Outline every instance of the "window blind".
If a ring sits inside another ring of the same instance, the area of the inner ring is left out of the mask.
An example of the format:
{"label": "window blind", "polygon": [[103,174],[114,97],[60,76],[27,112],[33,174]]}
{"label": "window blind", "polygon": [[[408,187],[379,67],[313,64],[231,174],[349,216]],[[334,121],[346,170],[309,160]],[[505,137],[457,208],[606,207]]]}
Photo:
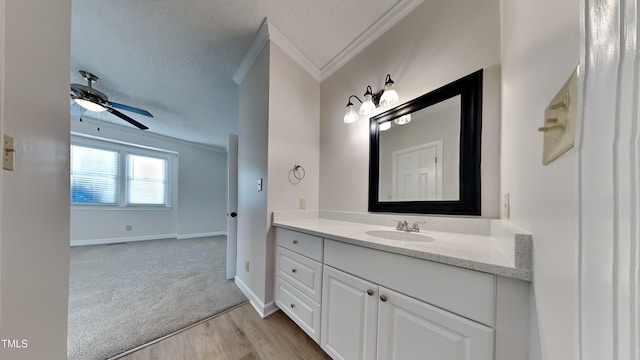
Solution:
{"label": "window blind", "polygon": [[106,150],[76,145],[71,145],[71,203],[117,204],[118,185],[119,155],[117,151]]}
{"label": "window blind", "polygon": [[127,154],[127,205],[166,205],[167,199],[168,169],[167,159],[163,159],[132,154]]}

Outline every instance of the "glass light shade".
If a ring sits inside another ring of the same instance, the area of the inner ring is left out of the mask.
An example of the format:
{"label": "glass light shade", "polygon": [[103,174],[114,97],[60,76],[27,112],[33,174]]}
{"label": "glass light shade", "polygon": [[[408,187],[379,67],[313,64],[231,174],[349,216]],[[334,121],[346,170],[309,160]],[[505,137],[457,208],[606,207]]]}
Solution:
{"label": "glass light shade", "polygon": [[82,107],[90,111],[97,112],[102,112],[107,110],[107,109],[100,105],[90,101],[83,99],[74,99],[75,102]]}
{"label": "glass light shade", "polygon": [[380,101],[380,105],[386,107],[393,106],[397,104],[399,99],[398,94],[394,88],[394,83],[387,83],[384,88],[384,91],[381,97]]}
{"label": "glass light shade", "polygon": [[399,125],[403,125],[408,124],[411,120],[411,114],[406,114],[408,115],[404,115],[394,120],[395,123]]}
{"label": "glass light shade", "polygon": [[344,123],[350,124],[356,122],[359,118],[359,114],[355,111],[354,106],[355,105],[351,104],[347,106],[346,107],[344,119]]}
{"label": "glass light shade", "polygon": [[373,103],[372,96],[371,94],[367,94],[364,96],[364,100],[360,107],[359,112],[360,115],[368,115],[372,113],[375,109],[375,104]]}
{"label": "glass light shade", "polygon": [[392,122],[388,121],[380,124],[379,125],[379,131],[385,131],[391,128],[391,123]]}

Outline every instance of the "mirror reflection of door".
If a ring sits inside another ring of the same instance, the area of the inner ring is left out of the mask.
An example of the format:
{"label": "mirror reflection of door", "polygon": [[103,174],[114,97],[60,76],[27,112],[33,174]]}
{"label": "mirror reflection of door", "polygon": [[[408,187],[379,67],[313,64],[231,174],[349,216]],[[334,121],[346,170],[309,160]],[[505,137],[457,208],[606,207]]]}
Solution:
{"label": "mirror reflection of door", "polygon": [[442,161],[437,159],[442,159],[442,140],[431,143],[399,150],[393,152],[392,158],[394,172],[393,179],[393,191],[392,200],[404,201],[419,200],[442,200]]}
{"label": "mirror reflection of door", "polygon": [[387,130],[380,131],[379,142],[379,176],[378,195],[381,202],[459,200],[459,175],[461,104],[461,96],[458,95],[411,113],[408,121],[391,120]]}

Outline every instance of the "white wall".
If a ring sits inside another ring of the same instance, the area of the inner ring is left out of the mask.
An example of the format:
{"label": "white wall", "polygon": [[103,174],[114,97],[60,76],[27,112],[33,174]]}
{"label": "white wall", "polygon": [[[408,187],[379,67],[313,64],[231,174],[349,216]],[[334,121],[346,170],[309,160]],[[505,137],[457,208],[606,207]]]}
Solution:
{"label": "white wall", "polygon": [[[269,41],[264,47],[240,85],[239,151],[238,214],[238,263],[236,280],[252,302],[253,306],[263,315],[275,309],[273,302],[274,258],[274,231],[270,225],[273,211],[288,211],[299,210],[300,198],[305,198],[307,210],[317,210],[319,199],[318,185],[319,179],[319,107],[320,85],[273,42]],[[290,172],[295,164],[303,165],[306,175],[302,181],[297,183]],[[256,180],[263,177],[263,192],[256,191]],[[251,262],[250,271],[246,273],[245,264],[247,260]]]}
{"label": "white wall", "polygon": [[0,346],[0,358],[16,360],[47,359],[66,359],[66,350],[69,256],[69,107],[70,1],[2,0],[0,4],[0,75],[0,117],[2,132],[15,137],[15,172],[0,170],[1,215],[0,220],[0,339],[27,341],[28,348],[10,349]]}
{"label": "white wall", "polygon": [[540,1],[502,1],[502,119],[501,153],[502,192],[511,194],[511,221],[533,233],[533,291],[530,303],[532,327],[530,349],[531,359],[558,359],[569,360],[578,358],[578,208],[579,204],[578,183],[578,155],[574,149],[546,167],[541,164],[543,136],[536,130],[543,123],[544,109],[566,80],[580,60],[580,0],[544,0]]}
{"label": "white wall", "polygon": [[[238,200],[237,235],[237,258],[236,281],[245,292],[252,302],[253,306],[259,311],[265,307],[266,289],[267,246],[266,241],[268,228],[267,199],[268,180],[267,175],[268,164],[269,102],[269,46],[266,44],[239,86],[238,153]],[[257,192],[257,182],[259,178],[263,179],[263,191]],[[250,272],[245,271],[245,261],[250,261]]]}
{"label": "white wall", "polygon": [[350,94],[361,96],[369,83],[375,90],[383,88],[385,74],[390,73],[396,84],[401,104],[484,67],[485,93],[483,101],[482,166],[482,217],[499,218],[499,148],[500,114],[499,109],[500,17],[499,0],[476,1],[470,0],[455,0],[451,1],[426,1],[404,19],[321,84],[320,165],[320,209],[327,210],[366,212],[368,195],[369,129],[368,119],[363,118],[351,125],[343,124],[344,108]]}
{"label": "white wall", "polygon": [[[300,210],[300,199],[304,198],[306,202],[306,210],[318,210],[319,194],[319,116],[320,84],[296,63],[275,43],[270,42],[269,123],[268,168],[269,180],[267,209],[270,222],[272,211],[291,211]],[[268,239],[267,254],[267,301],[273,300],[273,281],[274,277],[273,266],[275,257],[274,230],[270,229]],[[301,165],[305,168],[305,178],[298,182],[291,172],[295,163]]]}
{"label": "white wall", "polygon": [[[81,206],[73,206],[71,212],[71,244],[113,241],[127,241],[173,237],[177,236],[181,238],[221,234],[226,232],[227,182],[226,175],[227,169],[226,154],[224,150],[162,136],[128,127],[101,122],[99,132],[95,120],[83,116],[83,123],[73,116],[71,123],[72,131],[107,139],[156,148],[179,153],[171,156],[178,160],[173,163],[178,166],[172,177],[175,186],[172,190],[171,208],[146,210],[140,209],[114,209],[97,210],[93,207],[89,209]],[[132,225],[132,231],[126,231],[125,225]]]}

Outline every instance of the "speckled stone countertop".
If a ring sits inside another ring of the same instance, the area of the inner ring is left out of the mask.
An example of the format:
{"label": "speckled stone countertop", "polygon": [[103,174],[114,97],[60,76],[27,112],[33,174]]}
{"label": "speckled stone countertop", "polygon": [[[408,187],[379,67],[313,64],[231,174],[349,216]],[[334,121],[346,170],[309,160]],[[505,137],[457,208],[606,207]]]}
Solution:
{"label": "speckled stone countertop", "polygon": [[[481,234],[434,231],[427,229],[421,230],[420,234],[435,238],[435,242],[390,240],[366,234],[367,231],[378,230],[398,231],[393,227],[315,217],[311,218],[281,219],[275,217],[273,225],[277,227],[288,229],[360,246],[413,257],[464,268],[527,281],[531,281],[530,257],[531,247],[531,235],[512,233],[507,232],[506,243],[503,229],[495,230],[495,234]],[[491,228],[495,227],[492,223]]]}

